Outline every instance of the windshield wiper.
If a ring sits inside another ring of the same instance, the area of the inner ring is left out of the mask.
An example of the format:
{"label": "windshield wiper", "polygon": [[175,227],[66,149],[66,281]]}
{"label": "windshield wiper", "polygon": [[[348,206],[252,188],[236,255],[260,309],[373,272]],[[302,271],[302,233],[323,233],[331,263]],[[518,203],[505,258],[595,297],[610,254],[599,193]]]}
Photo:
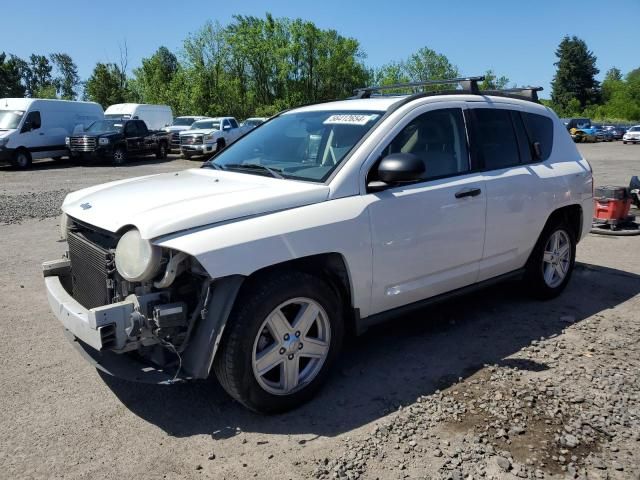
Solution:
{"label": "windshield wiper", "polygon": [[213,168],[217,170],[226,170],[223,167],[217,164],[216,164],[212,161],[208,161],[204,163],[201,168]]}
{"label": "windshield wiper", "polygon": [[229,169],[246,170],[259,169],[268,172],[272,177],[280,179],[284,179],[285,178],[278,170],[261,164],[255,163],[249,163],[245,164],[226,164],[224,168]]}

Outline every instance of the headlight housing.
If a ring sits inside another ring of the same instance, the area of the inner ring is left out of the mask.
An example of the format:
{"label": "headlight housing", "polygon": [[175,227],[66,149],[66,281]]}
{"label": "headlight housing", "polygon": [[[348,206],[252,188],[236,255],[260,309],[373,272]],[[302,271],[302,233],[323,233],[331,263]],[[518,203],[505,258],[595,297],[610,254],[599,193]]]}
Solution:
{"label": "headlight housing", "polygon": [[132,282],[138,282],[150,280],[158,273],[161,259],[161,248],[152,244],[147,240],[141,238],[140,233],[137,229],[133,228],[125,233],[120,239],[116,248],[115,258],[116,268],[119,274],[126,280]]}
{"label": "headlight housing", "polygon": [[3,146],[7,144],[9,140],[9,138],[7,137],[3,137],[5,138],[0,138],[0,146]]}
{"label": "headlight housing", "polygon": [[107,138],[99,138],[99,145],[108,145],[109,143],[109,139]]}
{"label": "headlight housing", "polygon": [[204,136],[204,140],[212,140],[214,138],[214,134],[209,134]]}

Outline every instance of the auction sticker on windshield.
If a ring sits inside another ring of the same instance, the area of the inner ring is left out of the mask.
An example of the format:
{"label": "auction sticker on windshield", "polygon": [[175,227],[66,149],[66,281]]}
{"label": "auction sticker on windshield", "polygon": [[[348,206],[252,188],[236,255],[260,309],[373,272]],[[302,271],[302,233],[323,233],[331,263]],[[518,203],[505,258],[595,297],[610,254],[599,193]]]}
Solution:
{"label": "auction sticker on windshield", "polygon": [[365,125],[370,121],[374,120],[380,115],[374,114],[334,114],[327,118],[323,123],[324,125],[336,124]]}

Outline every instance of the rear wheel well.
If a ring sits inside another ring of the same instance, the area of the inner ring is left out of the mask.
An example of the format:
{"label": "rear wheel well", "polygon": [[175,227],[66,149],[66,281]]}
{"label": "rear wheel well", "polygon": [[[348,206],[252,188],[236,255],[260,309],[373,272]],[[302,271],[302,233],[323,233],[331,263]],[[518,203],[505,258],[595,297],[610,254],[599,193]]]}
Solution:
{"label": "rear wheel well", "polygon": [[580,240],[581,233],[584,221],[582,207],[579,205],[569,205],[555,210],[549,217],[546,223],[545,227],[551,223],[557,221],[561,221],[567,224],[572,229],[576,241]]}
{"label": "rear wheel well", "polygon": [[352,302],[351,287],[348,271],[343,256],[338,253],[326,253],[294,259],[260,269],[250,275],[243,284],[242,289],[251,288],[252,284],[267,276],[283,271],[295,270],[313,275],[325,281],[337,294],[344,308],[345,329],[350,333],[355,332],[356,317]]}

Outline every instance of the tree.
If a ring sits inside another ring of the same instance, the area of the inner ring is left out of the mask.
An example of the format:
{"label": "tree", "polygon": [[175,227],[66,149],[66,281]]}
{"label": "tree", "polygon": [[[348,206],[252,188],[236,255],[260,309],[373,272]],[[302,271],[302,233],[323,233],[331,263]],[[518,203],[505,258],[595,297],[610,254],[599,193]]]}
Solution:
{"label": "tree", "polygon": [[105,108],[110,105],[118,103],[124,103],[127,99],[128,93],[126,87],[126,77],[119,66],[113,63],[97,63],[91,75],[85,84],[84,95],[87,100],[94,101],[100,104]]}
{"label": "tree", "polygon": [[485,80],[481,83],[479,88],[482,90],[498,90],[503,89],[507,87],[509,83],[509,79],[505,76],[498,77],[491,68],[484,73]]}
{"label": "tree", "polygon": [[166,47],[162,46],[151,57],[142,59],[142,66],[134,70],[134,78],[132,84],[132,88],[143,103],[162,104],[173,104],[173,99],[171,85],[179,68],[178,60],[174,54],[169,51]]}
{"label": "tree", "polygon": [[67,100],[74,100],[77,96],[75,91],[80,81],[78,76],[77,67],[69,55],[65,53],[54,53],[50,55],[51,62],[55,65],[57,73],[53,80],[53,84],[59,98]]}
{"label": "tree", "polygon": [[565,36],[559,45],[556,54],[558,60],[555,64],[557,70],[552,82],[552,100],[558,111],[565,114],[571,100],[576,99],[582,109],[591,104],[597,104],[600,99],[600,89],[599,82],[594,79],[599,72],[596,66],[596,57],[588,48],[584,41],[575,36],[571,37]]}
{"label": "tree", "polygon": [[9,55],[7,59],[7,54],[3,52],[0,55],[0,97],[23,97],[25,94],[25,88],[21,81],[23,76],[24,61],[13,55]]}
{"label": "tree", "polygon": [[454,78],[459,76],[459,72],[456,66],[451,64],[446,56],[426,47],[423,47],[409,57],[404,66],[405,70],[409,77],[410,81],[416,82],[432,80],[437,80]]}
{"label": "tree", "polygon": [[37,97],[39,94],[50,93],[50,88],[52,84],[52,67],[47,57],[43,55],[32,54],[27,67],[24,71],[24,80],[26,88],[26,92],[29,97]]}

